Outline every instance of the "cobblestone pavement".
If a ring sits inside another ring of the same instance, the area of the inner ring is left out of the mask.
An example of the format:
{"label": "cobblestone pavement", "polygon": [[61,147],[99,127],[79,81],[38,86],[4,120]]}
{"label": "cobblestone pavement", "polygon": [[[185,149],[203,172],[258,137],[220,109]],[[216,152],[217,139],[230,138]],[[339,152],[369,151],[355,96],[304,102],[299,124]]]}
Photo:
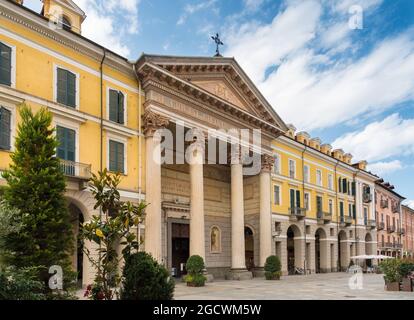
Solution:
{"label": "cobblestone pavement", "polygon": [[289,300],[297,299],[308,300],[322,299],[320,300],[359,300],[363,299],[372,300],[414,300],[414,293],[406,292],[389,292],[384,290],[384,281],[382,275],[372,274],[363,274],[362,289],[358,289],[352,290],[347,283],[352,275],[345,273],[330,273],[328,274],[316,274],[304,276],[285,276],[279,281],[267,281],[262,278],[255,278],[251,280],[241,281],[233,281],[219,280],[209,283],[204,287],[198,288],[187,287],[185,283],[177,282],[174,296],[176,300],[278,300],[284,299]]}

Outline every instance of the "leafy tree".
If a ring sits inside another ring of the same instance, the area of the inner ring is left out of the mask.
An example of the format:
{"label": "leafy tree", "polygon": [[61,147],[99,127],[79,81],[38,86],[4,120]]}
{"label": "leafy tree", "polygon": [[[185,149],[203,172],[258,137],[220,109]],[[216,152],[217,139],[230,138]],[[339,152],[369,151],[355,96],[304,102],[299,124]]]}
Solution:
{"label": "leafy tree", "polygon": [[5,261],[19,269],[29,267],[42,267],[38,274],[39,280],[45,284],[45,294],[52,293],[47,284],[51,275],[47,272],[51,266],[57,265],[62,268],[66,287],[72,280],[71,263],[70,256],[74,247],[74,242],[70,217],[64,197],[65,187],[65,179],[60,167],[59,159],[55,155],[55,151],[58,145],[52,126],[52,114],[42,107],[39,112],[33,113],[28,105],[22,104],[20,108],[21,121],[18,127],[14,153],[11,156],[12,162],[9,169],[3,175],[9,186],[5,191],[5,199],[9,205],[17,210],[13,218],[22,223],[22,229],[18,232],[11,232],[6,239],[6,248],[9,253],[5,255]]}
{"label": "leafy tree", "polygon": [[165,267],[161,265],[150,255],[144,252],[138,252],[127,257],[123,271],[123,276],[121,298],[123,300],[170,300],[173,298],[174,286],[174,281],[170,276]]}
{"label": "leafy tree", "polygon": [[0,204],[0,268],[2,265],[2,258],[7,252],[7,237],[12,233],[18,233],[22,229],[22,225],[20,221],[16,221],[16,217],[18,218],[18,214],[17,210],[8,206],[5,201],[1,201]]}
{"label": "leafy tree", "polygon": [[[121,202],[118,188],[121,178],[120,174],[111,174],[105,168],[103,171],[92,175],[90,187],[96,201],[94,208],[101,210],[101,215],[92,217],[91,221],[82,225],[80,236],[83,241],[87,240],[99,246],[96,252],[91,252],[84,246],[84,250],[89,260],[97,272],[94,284],[89,286],[85,294],[92,299],[99,300],[111,300],[121,280],[118,273],[118,267],[122,258],[127,259],[134,250],[138,250],[139,246],[139,242],[135,234],[131,229],[141,223],[144,210],[146,206],[144,202],[141,202],[137,205],[130,202]],[[119,243],[123,248],[121,257],[119,256],[116,248]]]}

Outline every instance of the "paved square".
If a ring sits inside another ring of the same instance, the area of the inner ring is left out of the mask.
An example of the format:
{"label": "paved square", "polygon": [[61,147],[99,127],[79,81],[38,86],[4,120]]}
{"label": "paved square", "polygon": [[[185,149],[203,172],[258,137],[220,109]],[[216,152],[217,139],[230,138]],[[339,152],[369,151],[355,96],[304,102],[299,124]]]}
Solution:
{"label": "paved square", "polygon": [[414,293],[406,292],[388,292],[384,290],[384,284],[383,275],[371,274],[363,274],[363,289],[359,290],[353,290],[349,288],[348,281],[352,275],[345,273],[330,273],[328,274],[316,274],[305,276],[285,276],[279,281],[267,281],[262,278],[256,278],[246,281],[234,281],[218,280],[211,283],[207,283],[205,287],[199,288],[193,288],[187,287],[185,283],[177,282],[174,296],[176,300],[276,300],[282,300],[280,299],[293,300],[299,299],[306,300],[318,299],[327,300],[360,300],[364,299],[371,300],[414,300]]}

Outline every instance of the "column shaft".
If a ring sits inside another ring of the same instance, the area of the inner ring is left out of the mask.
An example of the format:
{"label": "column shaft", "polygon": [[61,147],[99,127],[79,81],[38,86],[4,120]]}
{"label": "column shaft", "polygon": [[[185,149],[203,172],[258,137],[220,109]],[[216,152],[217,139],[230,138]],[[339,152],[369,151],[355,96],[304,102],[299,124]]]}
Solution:
{"label": "column shaft", "polygon": [[271,228],[271,213],[271,199],[270,190],[271,186],[270,175],[270,171],[264,169],[260,174],[260,256],[259,267],[264,267],[265,262],[267,257],[271,255],[271,243],[272,239]]}
{"label": "column shaft", "polygon": [[243,184],[243,168],[242,164],[231,164],[231,209],[232,213],[231,220],[231,235],[232,243],[231,241],[232,255],[232,269],[246,269],[245,260],[245,250],[244,227],[244,207]]}

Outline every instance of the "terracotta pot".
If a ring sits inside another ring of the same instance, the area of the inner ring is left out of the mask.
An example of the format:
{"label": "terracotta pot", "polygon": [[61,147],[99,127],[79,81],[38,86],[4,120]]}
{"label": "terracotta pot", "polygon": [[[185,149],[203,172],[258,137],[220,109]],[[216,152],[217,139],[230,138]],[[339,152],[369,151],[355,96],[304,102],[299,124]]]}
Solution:
{"label": "terracotta pot", "polygon": [[402,289],[401,291],[407,292],[411,292],[413,291],[412,284],[412,280],[409,278],[403,278],[402,281]]}
{"label": "terracotta pot", "polygon": [[389,291],[400,291],[400,286],[399,282],[388,282],[390,283],[386,283],[386,290]]}

